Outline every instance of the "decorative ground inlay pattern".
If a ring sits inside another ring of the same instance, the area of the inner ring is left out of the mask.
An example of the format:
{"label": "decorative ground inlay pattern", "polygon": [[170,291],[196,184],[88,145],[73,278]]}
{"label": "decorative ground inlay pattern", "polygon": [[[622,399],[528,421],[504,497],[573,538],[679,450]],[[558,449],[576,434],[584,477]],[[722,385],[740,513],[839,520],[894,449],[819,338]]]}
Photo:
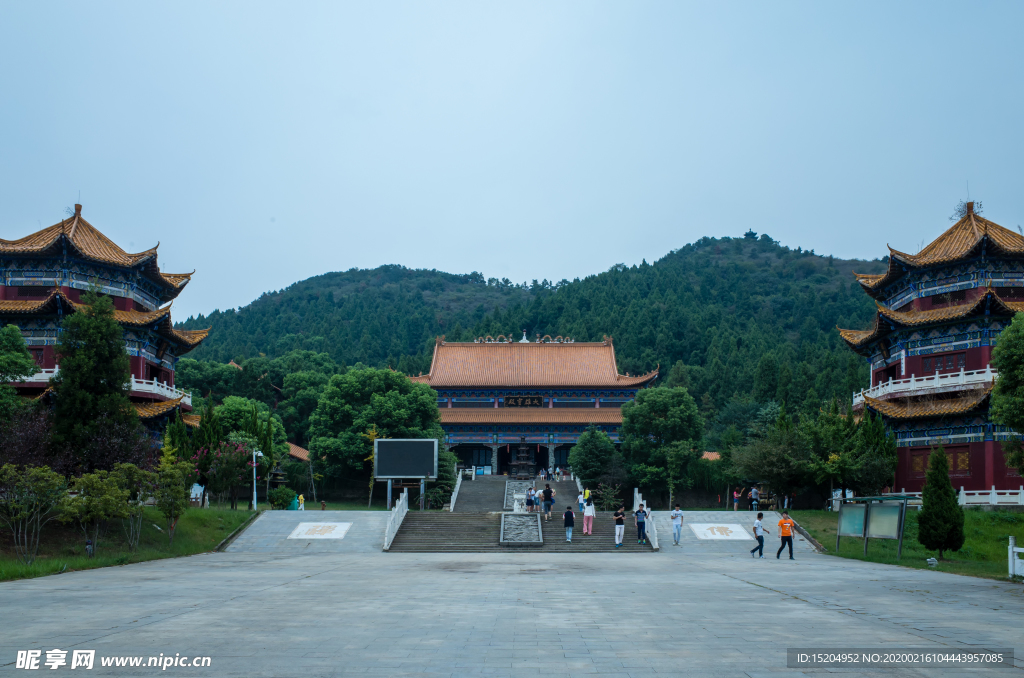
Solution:
{"label": "decorative ground inlay pattern", "polygon": [[512,510],[514,507],[514,494],[525,494],[529,488],[534,486],[534,481],[506,481],[504,504],[503,508],[506,510]]}
{"label": "decorative ground inlay pattern", "polygon": [[542,533],[539,514],[502,514],[502,519],[500,537],[500,543],[510,545],[534,545],[539,546],[543,544]]}

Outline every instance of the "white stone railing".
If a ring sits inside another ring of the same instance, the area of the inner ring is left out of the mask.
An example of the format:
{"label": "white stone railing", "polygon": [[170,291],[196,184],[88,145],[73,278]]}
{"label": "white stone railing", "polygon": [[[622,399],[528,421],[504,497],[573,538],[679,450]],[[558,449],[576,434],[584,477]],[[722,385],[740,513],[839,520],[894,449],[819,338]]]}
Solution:
{"label": "white stone railing", "polygon": [[449,503],[449,511],[454,512],[457,498],[461,485],[463,477],[463,473],[459,471],[456,466],[455,472],[457,479]]}
{"label": "white stone railing", "polygon": [[[134,392],[160,395],[170,399],[182,398],[182,403],[191,406],[192,402],[191,393],[183,391],[165,383],[154,380],[147,380],[139,379],[133,376],[130,383],[130,390]],[[18,383],[35,384],[42,385],[48,383],[59,371],[59,366],[49,369],[43,369]]]}
{"label": "white stone railing", "polygon": [[651,544],[653,550],[658,551],[659,547],[656,524],[653,512],[648,504],[644,500],[638,488],[634,488],[633,501],[633,512],[639,511],[639,505],[643,503],[649,517],[646,521],[645,529],[647,537]]}
{"label": "white stone railing", "polygon": [[967,372],[939,373],[927,376],[917,377],[912,374],[910,378],[896,380],[892,379],[872,387],[853,394],[852,402],[855,407],[863,405],[865,396],[873,398],[883,398],[887,396],[908,395],[919,395],[959,390],[965,387],[977,387],[992,383],[997,377],[997,371],[987,367],[986,369]]}
{"label": "white stone railing", "polygon": [[49,369],[42,369],[34,374],[25,378],[17,383],[38,384],[45,384],[58,373],[58,368],[55,368]]}
{"label": "white stone railing", "polygon": [[[967,491],[961,486],[958,497],[958,504],[962,506],[999,505],[1024,505],[1024,485],[1017,490],[996,490],[994,485],[989,491]],[[910,505],[920,505],[923,492],[900,492],[898,493],[884,493],[880,496],[905,497],[910,497]]]}
{"label": "white stone railing", "polygon": [[584,492],[584,488],[579,478],[573,473],[571,476],[575,481],[578,488],[579,493],[583,494]]}
{"label": "white stone railing", "polygon": [[967,492],[961,487],[958,500],[959,505],[1024,505],[1024,486],[1021,486],[1019,490],[1013,490],[997,491],[994,486],[988,491],[973,491]]}
{"label": "white stone railing", "polygon": [[1008,555],[1009,560],[1008,565],[1008,571],[1009,577],[1024,576],[1024,560],[1017,557],[1017,554],[1024,554],[1024,548],[1017,547],[1015,538],[1012,534],[1009,538]]}
{"label": "white stone railing", "polygon": [[191,406],[192,399],[191,394],[159,381],[153,380],[144,380],[132,377],[131,384],[131,391],[136,392],[155,394],[162,395],[169,399],[182,398],[182,404]]}
{"label": "white stone railing", "polygon": [[408,487],[402,493],[391,512],[388,522],[385,529],[383,548],[384,551],[388,551],[408,511]]}

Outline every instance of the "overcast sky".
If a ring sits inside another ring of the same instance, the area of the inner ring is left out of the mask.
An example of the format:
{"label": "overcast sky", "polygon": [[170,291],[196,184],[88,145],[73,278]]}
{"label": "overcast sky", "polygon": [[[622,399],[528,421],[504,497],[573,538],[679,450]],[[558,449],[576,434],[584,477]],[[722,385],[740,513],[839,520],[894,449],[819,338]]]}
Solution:
{"label": "overcast sky", "polygon": [[391,263],[521,280],[583,277],[615,265],[651,261],[703,236],[738,236],[751,227],[787,244],[845,257],[876,258],[892,247],[911,252],[943,231],[958,199],[983,200],[986,217],[1012,229],[1024,223],[1022,3],[870,3],[498,2],[366,2],[6,3],[0,16],[0,238],[16,238],[58,221],[80,196],[86,218],[125,249],[138,251],[160,243],[160,267],[169,272],[198,271],[176,304],[175,318],[248,304],[259,294],[323,272]]}

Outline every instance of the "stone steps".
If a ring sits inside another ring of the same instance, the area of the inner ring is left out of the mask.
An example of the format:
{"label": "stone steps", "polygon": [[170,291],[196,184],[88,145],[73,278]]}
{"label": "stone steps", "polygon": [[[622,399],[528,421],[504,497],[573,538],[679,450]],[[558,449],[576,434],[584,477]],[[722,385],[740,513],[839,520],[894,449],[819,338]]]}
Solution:
{"label": "stone steps", "polygon": [[[627,524],[622,548],[614,548],[614,526],[611,512],[599,512],[595,518],[593,536],[583,536],[583,516],[577,512],[572,543],[566,543],[562,515],[564,508],[558,512],[553,511],[551,520],[542,522],[544,545],[540,547],[506,547],[499,544],[500,526],[500,513],[481,512],[475,513],[422,512],[412,511],[408,513],[391,546],[391,551],[404,552],[486,552],[499,551],[602,552],[614,551],[653,552],[650,545],[636,544],[635,530],[631,524]],[[627,516],[626,522],[631,523],[631,517]]]}
{"label": "stone steps", "polygon": [[477,513],[491,511],[501,511],[504,503],[505,484],[506,478],[502,476],[477,476],[473,481],[465,480],[461,484],[455,506],[454,514],[467,513]]}

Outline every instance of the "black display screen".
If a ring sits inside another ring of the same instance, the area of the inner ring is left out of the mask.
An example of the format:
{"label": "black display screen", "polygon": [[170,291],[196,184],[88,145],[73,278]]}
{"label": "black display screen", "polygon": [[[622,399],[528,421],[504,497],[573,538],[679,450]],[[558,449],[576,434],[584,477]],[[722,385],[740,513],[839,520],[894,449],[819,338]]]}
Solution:
{"label": "black display screen", "polygon": [[375,441],[375,478],[437,478],[437,441],[433,439],[380,439]]}

